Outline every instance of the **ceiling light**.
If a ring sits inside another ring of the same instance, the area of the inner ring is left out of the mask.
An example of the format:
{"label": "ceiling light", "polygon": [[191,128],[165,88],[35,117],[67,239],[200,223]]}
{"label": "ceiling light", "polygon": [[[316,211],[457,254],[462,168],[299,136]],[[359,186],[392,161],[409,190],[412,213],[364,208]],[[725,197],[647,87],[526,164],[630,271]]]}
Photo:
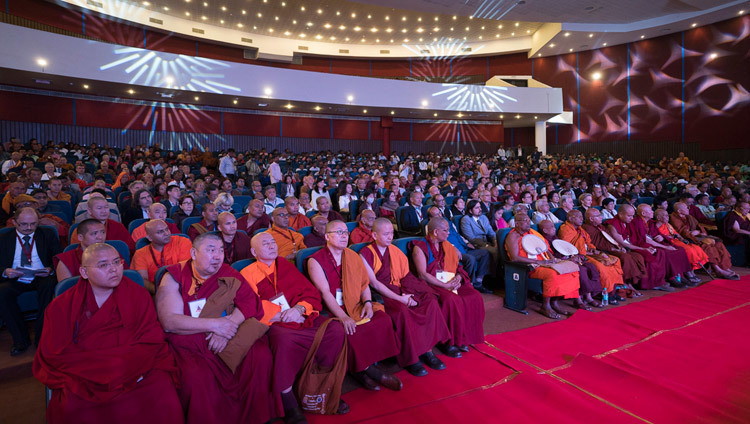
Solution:
{"label": "ceiling light", "polygon": [[199,97],[197,96],[195,96],[194,99],[195,101],[199,101]]}
{"label": "ceiling light", "polygon": [[284,34],[285,36],[289,36],[292,34],[288,31],[285,31]]}
{"label": "ceiling light", "polygon": [[330,23],[326,23],[324,26],[324,28],[329,29],[331,28],[331,24]]}
{"label": "ceiling light", "polygon": [[130,89],[129,88],[128,93],[132,95],[133,94],[136,92],[132,89]]}
{"label": "ceiling light", "polygon": [[570,32],[565,32],[564,35],[566,37],[570,36]]}
{"label": "ceiling light", "polygon": [[356,13],[352,13],[351,16],[352,18],[356,18]]}
{"label": "ceiling light", "polygon": [[503,26],[502,25],[498,25],[498,29],[502,29]]}
{"label": "ceiling light", "polygon": [[295,25],[298,23],[296,22],[298,21],[294,20],[291,22]]}
{"label": "ceiling light", "polygon": [[352,29],[356,32],[357,32],[361,31],[361,27],[357,26]]}
{"label": "ceiling light", "polygon": [[694,23],[690,26],[694,28],[697,27],[698,24],[696,23]]}
{"label": "ceiling light", "polygon": [[457,18],[458,17],[454,15],[453,18],[453,20],[456,20]]}
{"label": "ceiling light", "polygon": [[219,21],[221,22],[219,23],[224,24],[225,23],[223,19]]}
{"label": "ceiling light", "polygon": [[262,13],[258,12],[260,13],[257,13],[257,15],[260,19],[262,17]]}
{"label": "ceiling light", "polygon": [[607,45],[606,41],[604,44],[603,42],[603,46],[607,46]]}
{"label": "ceiling light", "polygon": [[745,12],[745,10],[740,10],[738,13],[738,15],[743,15]]}
{"label": "ceiling light", "polygon": [[242,28],[243,26],[243,24],[242,23],[238,23],[237,26],[237,27]]}
{"label": "ceiling light", "polygon": [[319,106],[315,106],[315,108],[314,108],[316,111],[320,111],[322,108]]}
{"label": "ceiling light", "polygon": [[224,6],[222,6],[221,9],[222,11],[226,11],[228,9]]}
{"label": "ceiling light", "polygon": [[393,30],[392,28],[388,28],[385,30],[387,33],[391,33]]}
{"label": "ceiling light", "polygon": [[344,30],[347,28],[343,25],[342,25],[340,26],[339,27],[340,30]]}
{"label": "ceiling light", "polygon": [[394,43],[394,39],[390,39],[390,43]]}
{"label": "ceiling light", "polygon": [[496,38],[500,38],[500,34],[496,34]]}
{"label": "ceiling light", "polygon": [[144,1],[142,4],[145,6],[150,6],[150,3],[148,1]]}
{"label": "ceiling light", "polygon": [[373,15],[369,14],[367,15],[367,19],[371,19],[373,17],[371,16]]}
{"label": "ceiling light", "polygon": [[45,65],[46,67],[48,63],[46,59],[42,58],[38,58],[36,62],[37,62],[38,65],[44,67]]}
{"label": "ceiling light", "polygon": [[281,2],[281,6],[284,7],[286,6],[286,2]]}
{"label": "ceiling light", "polygon": [[485,26],[483,26],[482,25],[481,30],[484,30],[485,28]]}
{"label": "ceiling light", "polygon": [[164,6],[163,9],[165,11],[169,11],[169,8],[166,6]]}
{"label": "ceiling light", "polygon": [[420,36],[419,41],[422,42],[423,40],[422,36],[421,38]]}
{"label": "ceiling light", "polygon": [[504,117],[504,115],[500,115],[500,119],[503,119]]}
{"label": "ceiling light", "polygon": [[389,19],[389,16],[386,15],[385,18],[386,21],[389,21],[390,17]]}
{"label": "ceiling light", "polygon": [[570,47],[569,52],[573,52],[573,49],[571,48]]}
{"label": "ceiling light", "polygon": [[531,31],[532,30],[530,30],[525,31],[527,32],[528,35]]}
{"label": "ceiling light", "polygon": [[521,115],[516,115],[516,117],[515,115],[516,119],[520,119],[521,117]]}
{"label": "ceiling light", "polygon": [[450,31],[454,31],[454,28],[452,27],[451,26]]}
{"label": "ceiling light", "polygon": [[334,40],[337,38],[335,36],[331,36],[329,39],[333,41]]}
{"label": "ceiling light", "polygon": [[468,27],[465,27],[465,30],[468,31],[470,30],[470,27],[466,26]]}
{"label": "ceiling light", "polygon": [[318,34],[315,38],[319,40],[323,38],[322,35]]}
{"label": "ceiling light", "polygon": [[460,118],[463,117],[463,114],[459,112],[457,116],[458,117]]}
{"label": "ceiling light", "polygon": [[168,76],[165,78],[165,82],[169,85],[173,84],[174,82],[174,78],[172,76]]}
{"label": "ceiling light", "polygon": [[304,12],[305,11],[305,7],[303,6],[301,6],[300,10]]}
{"label": "ceiling light", "polygon": [[600,80],[602,76],[600,72],[594,72],[591,76],[592,79],[595,80]]}
{"label": "ceiling light", "polygon": [[421,33],[425,30],[422,28],[417,28],[416,32],[419,33]]}
{"label": "ceiling light", "polygon": [[276,16],[274,17],[275,21],[278,21],[280,19],[278,18],[280,17]]}
{"label": "ceiling light", "polygon": [[90,88],[89,87],[89,85],[87,84],[83,84],[83,88],[86,89]]}
{"label": "ceiling light", "polygon": [[390,111],[390,114],[393,115],[395,114],[395,111]]}
{"label": "ceiling light", "polygon": [[409,40],[410,39],[406,38],[405,37],[404,42],[409,42]]}
{"label": "ceiling light", "polygon": [[538,53],[537,56],[540,57],[543,55],[540,53]]}
{"label": "ceiling light", "polygon": [[404,16],[402,17],[402,21],[406,21],[408,19],[406,18],[408,17]]}
{"label": "ceiling light", "polygon": [[242,15],[246,15],[247,14],[246,10],[243,10],[241,11]]}
{"label": "ceiling light", "polygon": [[436,22],[439,21],[439,17],[437,16],[435,16],[434,19]]}
{"label": "ceiling light", "polygon": [[516,22],[515,25],[517,28],[519,26],[519,22]]}
{"label": "ceiling light", "polygon": [[288,104],[284,106],[285,108],[289,109],[293,108],[293,105],[292,104]]}
{"label": "ceiling light", "polygon": [[313,22],[308,22],[307,21],[306,26],[311,27],[314,25]]}
{"label": "ceiling light", "polygon": [[381,41],[378,39],[376,39],[376,43],[379,43]]}
{"label": "ceiling light", "polygon": [[306,34],[304,33],[300,33],[300,35],[298,35],[302,38],[305,38],[306,36]]}
{"label": "ceiling light", "polygon": [[273,92],[272,88],[270,87],[265,87],[264,89],[264,93],[266,96],[270,96]]}
{"label": "ceiling light", "polygon": [[367,113],[367,109],[364,109],[363,112],[364,113],[366,114]]}
{"label": "ceiling light", "polygon": [[186,10],[185,14],[186,16],[190,16],[190,12],[187,12]]}
{"label": "ceiling light", "polygon": [[512,31],[511,36],[515,36],[515,32],[513,32]]}
{"label": "ceiling light", "polygon": [[438,27],[434,27],[433,30],[435,32],[439,32],[440,28]]}
{"label": "ceiling light", "polygon": [[401,30],[402,33],[406,33],[407,32],[407,28],[406,30],[405,28]]}
{"label": "ceiling light", "polygon": [[439,115],[436,113],[434,113],[433,116],[436,117]]}
{"label": "ceiling light", "polygon": [[710,59],[715,59],[719,56],[718,55],[717,53],[713,53],[710,55]]}
{"label": "ceiling light", "polygon": [[555,44],[553,43],[549,45],[550,48],[554,48]]}
{"label": "ceiling light", "polygon": [[366,42],[366,40],[367,39],[363,38],[361,40],[362,43]]}
{"label": "ceiling light", "polygon": [[206,20],[209,19],[205,16],[202,16],[201,18],[202,20]]}
{"label": "ceiling light", "polygon": [[349,42],[347,41],[350,41],[350,39],[351,38],[347,37],[346,36],[345,41]]}
{"label": "ceiling light", "polygon": [[590,33],[589,36],[589,38],[593,38],[594,34],[592,33]]}
{"label": "ceiling light", "polygon": [[374,27],[369,30],[374,33],[378,32],[378,29]]}
{"label": "ceiling light", "polygon": [[641,35],[640,38],[643,39],[645,38],[645,35]]}
{"label": "ceiling light", "polygon": [[321,9],[317,9],[317,13],[320,14],[324,13],[323,12],[323,10]]}
{"label": "ceiling light", "polygon": [[422,100],[421,105],[424,107],[428,106],[428,101],[426,100]]}
{"label": "ceiling light", "polygon": [[269,28],[268,32],[269,31],[271,33],[275,32],[274,31],[273,28]]}

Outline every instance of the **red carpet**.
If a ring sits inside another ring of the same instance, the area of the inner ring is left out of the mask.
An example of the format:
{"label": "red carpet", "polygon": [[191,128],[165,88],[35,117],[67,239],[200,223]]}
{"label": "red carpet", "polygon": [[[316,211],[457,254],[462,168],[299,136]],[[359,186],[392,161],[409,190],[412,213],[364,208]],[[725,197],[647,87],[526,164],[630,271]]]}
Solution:
{"label": "red carpet", "polygon": [[515,419],[519,422],[545,421],[579,423],[603,419],[609,423],[632,422],[675,423],[750,423],[750,291],[750,275],[739,281],[718,280],[696,288],[597,313],[579,311],[572,318],[523,330],[485,337],[488,343],[475,347],[498,361],[474,351],[457,360],[445,359],[449,369],[441,372],[432,371],[428,377],[416,378],[405,372],[398,373],[404,382],[404,390],[396,393],[385,390],[378,393],[356,390],[344,396],[351,407],[351,414],[339,417],[309,416],[311,423],[365,422],[374,423],[496,422]]}

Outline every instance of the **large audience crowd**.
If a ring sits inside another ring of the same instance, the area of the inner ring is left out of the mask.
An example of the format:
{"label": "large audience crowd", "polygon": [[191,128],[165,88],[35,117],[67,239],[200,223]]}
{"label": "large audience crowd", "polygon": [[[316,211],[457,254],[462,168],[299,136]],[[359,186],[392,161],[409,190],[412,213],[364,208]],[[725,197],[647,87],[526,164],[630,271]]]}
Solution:
{"label": "large audience crowd", "polygon": [[[541,313],[554,320],[577,309],[603,308],[641,295],[642,290],[670,291],[703,283],[696,271],[712,278],[740,279],[731,267],[750,263],[750,164],[698,162],[683,155],[634,163],[626,158],[544,155],[539,152],[500,148],[496,154],[432,153],[356,154],[348,151],[299,153],[260,150],[237,152],[168,151],[154,144],[123,148],[11,139],[0,146],[0,185],[5,193],[0,210],[1,259],[0,316],[13,337],[12,356],[21,354],[32,345],[20,297],[29,292],[36,294],[34,375],[50,389],[49,422],[97,422],[103,416],[150,422],[265,422],[282,417],[288,423],[305,422],[304,412],[346,413],[349,407],[339,396],[346,371],[367,390],[401,390],[402,382],[381,363],[391,361],[418,377],[447,367],[433,351],[457,358],[483,340],[484,298],[501,291],[506,267],[520,267],[530,279],[541,280]],[[328,375],[325,384],[311,384],[315,375]]]}

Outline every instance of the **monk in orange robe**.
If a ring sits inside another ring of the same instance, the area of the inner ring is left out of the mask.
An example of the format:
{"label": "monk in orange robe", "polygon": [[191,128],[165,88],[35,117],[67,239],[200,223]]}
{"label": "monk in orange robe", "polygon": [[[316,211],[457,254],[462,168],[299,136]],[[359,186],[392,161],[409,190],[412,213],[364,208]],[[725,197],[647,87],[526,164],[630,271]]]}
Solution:
{"label": "monk in orange robe", "polygon": [[376,213],[369,209],[365,209],[359,216],[359,224],[351,233],[349,243],[350,245],[360,243],[373,241],[373,234],[372,232],[373,224],[376,218]]}
{"label": "monk in orange robe", "polygon": [[150,244],[139,249],[135,253],[132,260],[131,268],[137,271],[144,279],[145,286],[151,293],[155,292],[156,283],[155,279],[155,275],[159,268],[163,266],[176,264],[176,263],[189,260],[192,243],[189,239],[181,236],[172,236],[167,223],[160,219],[152,219],[146,223],[146,236],[150,242]]}
{"label": "monk in orange robe", "polygon": [[272,215],[272,227],[266,232],[274,238],[278,247],[278,255],[285,258],[290,261],[294,261],[298,251],[306,248],[303,236],[289,227],[290,218],[287,209],[279,207],[273,210]]}
{"label": "monk in orange robe", "polygon": [[[304,417],[291,387],[302,366],[319,328],[328,318],[320,316],[322,306],[319,291],[302,274],[295,266],[278,255],[278,248],[274,238],[267,231],[254,236],[251,241],[252,251],[257,261],[244,268],[241,272],[253,290],[261,298],[264,312],[261,322],[271,327],[268,334],[271,349],[274,358],[273,389],[275,393],[280,393],[284,409],[284,418],[286,422],[298,422]],[[339,321],[329,323],[316,355],[317,364],[324,367],[332,366],[339,354],[345,341],[345,333]],[[344,409],[345,403],[339,406]]]}
{"label": "monk in orange robe", "polygon": [[[174,223],[163,221],[167,219],[167,209],[165,205],[157,202],[152,204],[149,208],[148,213],[150,220],[161,220],[166,223],[171,234],[178,234],[181,232]],[[131,234],[132,239],[136,242],[147,235],[146,224],[150,221],[148,221],[135,228]]]}
{"label": "monk in orange robe", "polygon": [[[263,424],[281,415],[280,398],[271,389],[271,376],[273,360],[266,335],[256,339],[240,339],[244,329],[252,329],[263,316],[261,301],[241,275],[230,266],[224,263],[223,240],[215,232],[200,234],[194,241],[190,260],[170,266],[160,282],[156,296],[158,316],[175,357],[179,371],[178,394],[185,410],[188,424],[221,423],[240,423]],[[222,354],[228,346],[233,347],[230,352],[238,351],[243,354],[233,373]],[[226,316],[206,316],[210,303],[226,303]],[[251,346],[242,346],[244,342],[252,342]]]}
{"label": "monk in orange robe", "polygon": [[297,231],[304,227],[312,226],[310,219],[304,214],[300,212],[300,201],[295,197],[291,196],[284,199],[286,210],[289,213],[290,227]]}
{"label": "monk in orange robe", "polygon": [[558,237],[574,245],[580,253],[586,256],[599,272],[602,288],[609,293],[614,293],[615,286],[624,284],[622,267],[618,258],[614,256],[610,256],[603,252],[596,250],[589,235],[582,227],[584,219],[582,213],[576,209],[568,213],[567,221],[561,225],[558,231]]}
{"label": "monk in orange robe", "polygon": [[47,423],[99,423],[104,422],[121,424],[144,423],[184,423],[184,414],[175,389],[174,378],[177,371],[174,359],[165,340],[163,331],[156,318],[153,302],[147,291],[123,276],[123,262],[116,249],[106,244],[96,242],[83,252],[81,276],[78,283],[54,300],[46,309],[43,333],[33,366],[34,377],[53,390],[47,410]]}
{"label": "monk in orange robe", "polygon": [[[106,240],[119,240],[124,242],[128,245],[131,255],[135,250],[135,244],[130,234],[122,224],[116,221],[109,219],[109,206],[106,198],[95,196],[87,199],[87,209],[90,217],[98,220],[104,224],[106,229]],[[77,240],[77,229],[71,234],[71,240]]]}
{"label": "monk in orange robe", "polygon": [[708,257],[698,244],[690,244],[688,240],[683,238],[669,222],[669,213],[663,209],[658,209],[654,212],[655,222],[655,227],[664,238],[669,240],[674,245],[680,247],[685,250],[693,270],[699,269],[708,262]]}
{"label": "monk in orange robe", "polygon": [[[560,297],[567,299],[579,299],[579,290],[580,284],[578,272],[560,274],[554,269],[544,265],[549,265],[559,262],[550,255],[551,248],[541,234],[530,228],[530,219],[526,213],[518,213],[514,216],[515,228],[506,236],[505,247],[511,261],[530,264],[536,267],[529,273],[529,277],[543,280],[543,304],[541,312],[546,316],[553,319],[559,319],[561,314],[569,315],[569,312],[561,308],[555,298]],[[529,255],[521,245],[521,238],[531,233],[544,241],[548,248],[547,254]]]}

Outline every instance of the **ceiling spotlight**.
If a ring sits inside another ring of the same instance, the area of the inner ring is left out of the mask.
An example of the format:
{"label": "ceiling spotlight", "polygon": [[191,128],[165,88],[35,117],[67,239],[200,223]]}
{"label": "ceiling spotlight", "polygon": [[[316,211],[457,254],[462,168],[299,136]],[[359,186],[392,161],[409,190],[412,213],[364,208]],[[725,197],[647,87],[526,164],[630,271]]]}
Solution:
{"label": "ceiling spotlight", "polygon": [[386,21],[390,21],[388,20],[390,19],[388,15],[386,15],[385,18]]}
{"label": "ceiling spotlight", "polygon": [[226,6],[222,6],[221,9],[222,11],[226,11],[227,10]]}
{"label": "ceiling spotlight", "polygon": [[502,119],[504,118],[504,115],[501,115],[499,116],[501,120]]}
{"label": "ceiling spotlight", "polygon": [[640,38],[643,39],[645,38],[645,35],[641,35]]}
{"label": "ceiling spotlight", "polygon": [[553,43],[549,45],[550,48],[554,48],[555,46],[555,44]]}
{"label": "ceiling spotlight", "polygon": [[499,26],[498,24],[498,29],[502,29],[503,26],[500,24]]}
{"label": "ceiling spotlight", "polygon": [[163,9],[165,11],[169,11],[169,8],[166,6],[164,6]]}
{"label": "ceiling spotlight", "polygon": [[340,30],[345,30],[346,28],[346,26],[342,25],[340,26],[339,27]]}
{"label": "ceiling spotlight", "polygon": [[330,23],[326,23],[325,25],[324,23],[324,28],[329,29],[331,28],[331,24]]}
{"label": "ceiling spotlight", "polygon": [[262,17],[262,13],[258,12],[260,13],[257,13],[257,15],[260,19]]}
{"label": "ceiling spotlight", "polygon": [[200,18],[203,20],[207,20],[208,19],[205,15]]}
{"label": "ceiling spotlight", "polygon": [[740,10],[738,13],[738,15],[743,15],[745,12],[745,10]]}
{"label": "ceiling spotlight", "polygon": [[264,89],[264,93],[267,97],[268,96],[272,95],[273,91],[271,87],[267,87]]}
{"label": "ceiling spotlight", "polygon": [[234,101],[233,99],[233,104],[236,104],[234,105],[238,104],[238,100],[236,98]]}
{"label": "ceiling spotlight", "polygon": [[199,101],[199,97],[197,96],[195,96],[194,99],[195,101]]}
{"label": "ceiling spotlight", "polygon": [[436,113],[434,113],[433,116],[436,117],[439,115]]}
{"label": "ceiling spotlight", "polygon": [[515,25],[517,28],[519,26],[519,22],[516,22]]}
{"label": "ceiling spotlight", "polygon": [[305,7],[303,6],[301,6],[300,10],[304,12],[305,11]]}
{"label": "ceiling spotlight", "polygon": [[363,112],[364,113],[366,114],[367,113],[367,109],[364,109]]}
{"label": "ceiling spotlight", "polygon": [[534,116],[534,119],[537,120],[538,118],[538,116]]}
{"label": "ceiling spotlight", "polygon": [[323,12],[323,10],[321,9],[317,9],[317,13],[320,14],[324,13]]}
{"label": "ceiling spotlight", "polygon": [[378,29],[374,27],[369,30],[374,33],[378,32]]}
{"label": "ceiling spotlight", "polygon": [[247,14],[246,10],[243,10],[241,11],[242,15],[246,15]]}
{"label": "ceiling spotlight", "polygon": [[406,18],[408,17],[404,16],[402,17],[402,21],[406,21],[408,19]]}
{"label": "ceiling spotlight", "polygon": [[516,115],[516,117],[515,115],[516,119],[520,119],[521,117],[521,115]]}
{"label": "ceiling spotlight", "polygon": [[132,89],[130,89],[129,88],[128,93],[132,95],[133,94],[136,92]]}
{"label": "ceiling spotlight", "polygon": [[43,67],[47,66],[48,63],[46,59],[42,58],[38,58],[36,62],[37,62],[38,65]]}
{"label": "ceiling spotlight", "polygon": [[697,27],[698,24],[696,23],[694,23],[690,26],[694,28]]}
{"label": "ceiling spotlight", "polygon": [[242,23],[238,23],[237,26],[238,28],[242,28],[243,26],[243,24]]}
{"label": "ceiling spotlight", "polygon": [[284,106],[285,108],[289,109],[293,108],[293,105],[292,104],[288,104]]}
{"label": "ceiling spotlight", "polygon": [[391,111],[390,114],[393,115],[395,114],[395,111]]}
{"label": "ceiling spotlight", "polygon": [[719,56],[718,55],[717,53],[713,53],[710,55],[710,59],[715,59]]}
{"label": "ceiling spotlight", "polygon": [[351,102],[354,101],[354,96],[352,95],[348,95],[347,97],[347,101]]}
{"label": "ceiling spotlight", "polygon": [[187,12],[186,10],[185,14],[186,16],[190,16],[190,12]]}
{"label": "ceiling spotlight", "polygon": [[87,84],[83,84],[83,88],[86,89],[90,88],[89,87],[89,85]]}
{"label": "ceiling spotlight", "polygon": [[592,80],[600,80],[602,76],[600,72],[594,72],[591,76]]}
{"label": "ceiling spotlight", "polygon": [[564,35],[566,37],[570,36],[570,32],[565,32]]}
{"label": "ceiling spotlight", "polygon": [[422,104],[423,107],[427,107],[428,105],[428,101],[426,100],[422,100],[421,104]]}
{"label": "ceiling spotlight", "polygon": [[314,108],[316,111],[320,111],[322,108],[319,106],[315,106],[315,108]]}
{"label": "ceiling spotlight", "polygon": [[573,52],[573,49],[571,48],[570,47],[569,52]]}
{"label": "ceiling spotlight", "polygon": [[142,4],[145,6],[150,6],[150,3],[148,1],[144,1]]}
{"label": "ceiling spotlight", "polygon": [[168,76],[165,78],[165,82],[169,85],[172,85],[174,82],[174,78],[172,76]]}
{"label": "ceiling spotlight", "polygon": [[361,31],[361,27],[357,26],[352,29],[356,32],[357,32]]}
{"label": "ceiling spotlight", "polygon": [[352,18],[356,18],[356,13],[352,13],[351,16]]}
{"label": "ceiling spotlight", "polygon": [[421,33],[425,30],[422,28],[417,28],[416,32],[419,33]]}
{"label": "ceiling spotlight", "polygon": [[601,45],[606,46],[607,46],[608,42],[607,44],[606,42]]}
{"label": "ceiling spotlight", "polygon": [[592,33],[590,33],[589,36],[589,38],[593,38],[594,34]]}
{"label": "ceiling spotlight", "polygon": [[463,114],[459,112],[457,116],[459,118],[463,117]]}

